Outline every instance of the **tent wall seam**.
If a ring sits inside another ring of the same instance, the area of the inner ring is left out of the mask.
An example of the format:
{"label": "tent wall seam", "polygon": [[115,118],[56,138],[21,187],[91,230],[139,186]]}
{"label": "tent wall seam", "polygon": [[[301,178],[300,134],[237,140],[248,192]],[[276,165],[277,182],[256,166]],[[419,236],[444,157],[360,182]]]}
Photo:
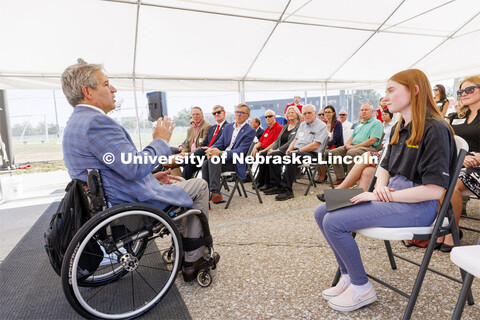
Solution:
{"label": "tent wall seam", "polygon": [[[298,25],[320,27],[327,28],[348,30],[359,31],[385,33],[418,36],[434,37],[445,38],[445,35],[437,35],[425,33],[412,32],[398,31],[385,31],[376,29],[366,28],[353,27],[339,26],[334,26],[325,24],[315,23],[311,23],[295,21],[282,21],[282,23]],[[142,3],[142,6],[154,7],[159,8],[193,12],[216,15],[248,19],[263,21],[268,22],[277,22],[277,19],[269,18],[256,17],[252,16],[235,14],[211,11],[205,10],[184,8],[178,7],[155,4],[146,3]],[[117,3],[130,4],[136,4],[129,1],[123,0],[101,0],[101,1]]]}
{"label": "tent wall seam", "polygon": [[264,49],[270,39],[278,26],[281,22],[282,18],[285,13],[287,9],[290,4],[291,0],[288,0],[288,2],[285,7],[283,11],[272,30],[270,34],[267,38],[249,67],[242,79],[242,81],[244,81],[253,67],[257,60],[260,55]]}
{"label": "tent wall seam", "polygon": [[403,4],[406,0],[402,0],[402,1],[395,9],[384,21],[377,29],[376,31],[372,33],[364,43],[360,45],[360,47],[348,58],[325,80],[329,81],[340,69],[358,53],[366,44],[369,40],[375,36],[378,32],[392,16]]}
{"label": "tent wall seam", "polygon": [[467,25],[478,16],[480,15],[480,11],[479,11],[474,15],[448,37],[440,43],[416,62],[409,67],[412,68],[428,56],[435,51],[445,43],[451,39],[452,39],[455,34],[457,33]]}

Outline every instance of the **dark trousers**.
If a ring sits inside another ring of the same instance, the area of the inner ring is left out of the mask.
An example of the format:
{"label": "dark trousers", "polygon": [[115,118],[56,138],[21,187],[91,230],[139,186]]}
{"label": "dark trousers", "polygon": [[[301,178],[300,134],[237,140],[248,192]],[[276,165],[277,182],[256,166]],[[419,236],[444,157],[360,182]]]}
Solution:
{"label": "dark trousers", "polygon": [[[183,167],[182,177],[186,179],[186,180],[191,179],[194,174],[201,169],[201,166],[197,166],[199,163],[200,159],[197,160],[197,157],[194,164],[190,163],[182,165]],[[196,156],[201,157],[205,155],[205,149],[199,148],[194,152],[194,156]],[[205,157],[205,162],[206,160],[206,155]]]}
{"label": "dark trousers", "polygon": [[[296,169],[299,164],[294,163],[284,164],[285,168],[283,178],[281,174],[283,164],[272,164],[272,163],[268,165],[270,180],[270,184],[288,189],[290,191],[292,191],[292,186],[295,179],[296,173]],[[302,163],[307,163],[308,160],[311,164],[316,158],[316,152],[296,152],[295,154],[301,158]],[[292,159],[293,154],[291,153],[287,155],[282,151],[278,151],[270,154],[273,157],[278,155],[283,157]]]}

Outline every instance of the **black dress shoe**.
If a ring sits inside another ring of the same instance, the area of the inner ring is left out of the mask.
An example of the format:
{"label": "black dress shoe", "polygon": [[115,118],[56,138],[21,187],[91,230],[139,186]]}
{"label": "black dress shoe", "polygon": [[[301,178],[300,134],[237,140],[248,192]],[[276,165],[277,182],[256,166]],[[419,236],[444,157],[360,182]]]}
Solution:
{"label": "black dress shoe", "polygon": [[264,194],[267,195],[279,194],[284,192],[283,188],[276,186],[272,186],[274,187],[264,190]]}
{"label": "black dress shoe", "polygon": [[325,196],[324,193],[321,193],[316,195],[317,199],[323,202],[327,201],[325,200]]}
{"label": "black dress shoe", "polygon": [[262,191],[272,188],[272,185],[268,184],[266,184],[260,187],[259,188],[260,191]]}
{"label": "black dress shoe", "polygon": [[451,251],[454,246],[451,246],[444,243],[443,242],[440,248],[440,251],[446,253],[452,252]]}
{"label": "black dress shoe", "polygon": [[284,192],[279,194],[275,197],[275,200],[280,201],[284,201],[293,198],[294,196],[293,192],[289,190],[284,190]]}

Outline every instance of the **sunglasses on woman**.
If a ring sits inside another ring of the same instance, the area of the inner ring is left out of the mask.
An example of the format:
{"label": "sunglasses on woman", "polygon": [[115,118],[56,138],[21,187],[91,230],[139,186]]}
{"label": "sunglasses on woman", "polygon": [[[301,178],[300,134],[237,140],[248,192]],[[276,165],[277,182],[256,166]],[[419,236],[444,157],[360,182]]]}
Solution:
{"label": "sunglasses on woman", "polygon": [[480,86],[471,86],[464,89],[460,90],[457,91],[457,95],[460,96],[465,92],[467,94],[472,94],[474,92],[475,88],[480,88]]}

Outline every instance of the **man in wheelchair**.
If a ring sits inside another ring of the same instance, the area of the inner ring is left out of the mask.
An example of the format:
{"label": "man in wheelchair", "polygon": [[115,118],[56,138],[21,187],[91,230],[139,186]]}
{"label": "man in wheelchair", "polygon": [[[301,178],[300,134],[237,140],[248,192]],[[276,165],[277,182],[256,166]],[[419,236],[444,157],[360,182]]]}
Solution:
{"label": "man in wheelchair", "polygon": [[[87,169],[96,169],[100,172],[108,207],[126,203],[145,203],[166,211],[178,207],[199,209],[208,220],[209,191],[207,183],[202,179],[191,179],[186,181],[178,177],[169,176],[169,170],[152,174],[152,170],[158,165],[157,161],[135,161],[131,159],[156,159],[160,156],[169,156],[171,152],[168,144],[175,126],[168,117],[159,119],[153,129],[153,141],[141,151],[138,151],[128,132],[118,123],[106,115],[115,108],[115,89],[103,71],[103,65],[91,64],[79,59],[77,64],[69,66],[62,74],[62,89],[68,101],[74,108],[65,130],[63,140],[64,161],[71,178],[87,182]],[[207,249],[200,240],[204,234],[202,224],[197,214],[193,214],[179,221],[179,230],[188,241],[184,242],[184,252],[182,272],[185,281],[191,281],[196,278],[198,272],[205,267]],[[215,264],[219,259],[219,254],[214,254]]]}

